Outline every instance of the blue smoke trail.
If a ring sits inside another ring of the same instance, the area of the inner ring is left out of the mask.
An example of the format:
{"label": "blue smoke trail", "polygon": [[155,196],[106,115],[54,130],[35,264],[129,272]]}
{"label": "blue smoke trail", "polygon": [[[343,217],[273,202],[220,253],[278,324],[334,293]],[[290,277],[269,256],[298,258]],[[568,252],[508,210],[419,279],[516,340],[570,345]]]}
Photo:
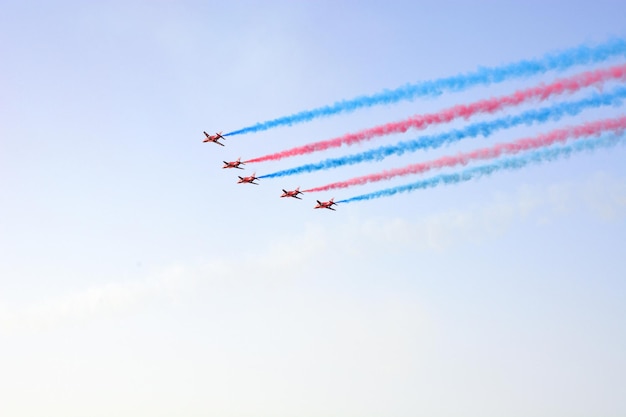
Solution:
{"label": "blue smoke trail", "polygon": [[399,155],[424,149],[431,149],[459,141],[465,138],[473,138],[481,135],[487,137],[499,130],[522,125],[530,125],[534,123],[544,123],[548,121],[556,121],[566,116],[574,116],[586,109],[604,106],[620,106],[626,96],[626,87],[619,87],[606,94],[595,93],[590,97],[576,101],[560,103],[550,107],[530,110],[517,115],[503,117],[492,121],[475,123],[464,128],[429,136],[423,136],[411,141],[403,141],[396,144],[383,146],[360,153],[337,158],[330,158],[317,163],[308,164],[264,175],[258,178],[270,178],[287,176],[329,169],[371,161],[380,161],[391,155]]}
{"label": "blue smoke trail", "polygon": [[584,151],[591,151],[600,148],[608,148],[624,142],[625,137],[621,136],[610,135],[596,139],[585,140],[569,145],[544,149],[539,151],[533,151],[518,157],[500,159],[491,164],[474,167],[456,173],[439,175],[414,183],[381,190],[376,192],[361,195],[340,201],[336,203],[346,203],[390,196],[400,193],[435,187],[439,185],[455,184],[490,175],[495,172],[503,170],[513,170],[522,168],[532,163],[539,163],[554,160],[563,157],[568,157],[572,154]]}
{"label": "blue smoke trail", "polygon": [[300,112],[287,116],[263,122],[222,135],[229,136],[262,131],[277,127],[305,122],[313,119],[351,111],[361,108],[394,103],[404,100],[408,100],[423,96],[436,96],[441,94],[445,91],[460,91],[476,85],[487,85],[511,79],[531,76],[551,70],[563,71],[574,66],[601,62],[616,56],[626,55],[626,39],[614,39],[594,47],[583,45],[556,53],[547,54],[542,58],[531,60],[525,60],[498,67],[480,68],[473,72],[414,84],[410,84],[391,90],[387,90],[367,96],[361,96],[353,99],[340,101],[330,105]]}

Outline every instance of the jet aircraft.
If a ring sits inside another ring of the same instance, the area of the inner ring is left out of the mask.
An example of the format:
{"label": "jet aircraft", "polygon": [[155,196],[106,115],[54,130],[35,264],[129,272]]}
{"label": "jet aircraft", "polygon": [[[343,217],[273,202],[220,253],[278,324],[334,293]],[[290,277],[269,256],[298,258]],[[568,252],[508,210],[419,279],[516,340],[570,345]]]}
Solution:
{"label": "jet aircraft", "polygon": [[238,184],[239,183],[248,183],[256,185],[258,185],[258,183],[253,182],[258,179],[255,175],[255,173],[254,172],[251,176],[245,177],[238,176],[239,178]]}
{"label": "jet aircraft", "polygon": [[240,161],[241,158],[239,158],[235,161],[230,162],[224,161],[223,161],[225,165],[221,168],[231,168],[244,169],[239,166],[245,164],[245,163]]}
{"label": "jet aircraft", "polygon": [[298,189],[301,187],[297,187],[295,190],[289,191],[282,189],[283,193],[281,196],[281,198],[286,197],[292,197],[298,199],[302,200],[300,199],[302,198],[298,197],[298,194],[304,194]]}
{"label": "jet aircraft", "polygon": [[315,200],[317,201],[317,205],[313,209],[324,208],[335,211],[335,209],[331,206],[338,204],[333,201],[334,199],[335,198],[331,198],[329,201],[325,202],[320,202],[319,200]]}
{"label": "jet aircraft", "polygon": [[209,135],[206,131],[202,132],[204,133],[206,137],[203,141],[204,142],[212,142],[222,146],[224,146],[224,144],[220,142],[219,141],[220,138],[225,139],[222,135],[220,131],[214,135]]}

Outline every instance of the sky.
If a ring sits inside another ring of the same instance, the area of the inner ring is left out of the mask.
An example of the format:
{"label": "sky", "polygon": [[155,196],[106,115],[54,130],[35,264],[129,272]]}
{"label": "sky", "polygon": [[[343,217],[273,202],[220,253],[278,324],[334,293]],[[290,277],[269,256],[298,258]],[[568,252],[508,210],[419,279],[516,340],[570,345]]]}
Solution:
{"label": "sky", "polygon": [[501,112],[310,155],[246,165],[244,171],[222,170],[222,161],[245,160],[381,124],[505,94],[585,71],[626,63],[623,56],[592,65],[371,108],[261,132],[226,137],[224,148],[203,142],[203,131],[233,131],[267,120],[412,83],[447,77],[617,38],[626,39],[623,21],[626,4],[616,1],[374,1],[111,1],[107,2],[3,0],[0,21],[0,415],[15,416],[378,416],[624,416],[626,383],[626,147],[619,145],[462,183],[336,206],[337,211],[313,210],[316,199],[343,199],[428,177],[413,176],[330,192],[303,194],[302,201],[280,198],[281,189],[307,188],[543,133],[560,127],[624,115],[624,107],[599,107],[559,121],[518,127],[454,145],[344,168],[259,181],[258,186],[236,184],[237,175],[264,174],[409,139],[612,90],[619,82]]}

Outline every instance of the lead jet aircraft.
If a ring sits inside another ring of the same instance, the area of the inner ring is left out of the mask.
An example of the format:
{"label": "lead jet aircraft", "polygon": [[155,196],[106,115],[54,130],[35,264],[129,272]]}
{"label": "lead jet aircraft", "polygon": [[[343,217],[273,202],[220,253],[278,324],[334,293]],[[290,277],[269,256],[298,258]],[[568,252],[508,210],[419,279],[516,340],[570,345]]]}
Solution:
{"label": "lead jet aircraft", "polygon": [[245,177],[238,176],[239,178],[238,184],[239,183],[248,183],[256,185],[258,185],[258,183],[253,182],[258,179],[255,175],[255,173],[254,172],[251,176]]}
{"label": "lead jet aircraft", "polygon": [[244,169],[239,166],[245,164],[245,163],[240,161],[241,158],[239,158],[235,161],[230,162],[224,161],[223,161],[225,165],[221,168],[231,168]]}
{"label": "lead jet aircraft", "polygon": [[222,136],[222,132],[219,132],[214,135],[209,135],[206,131],[202,132],[204,133],[206,137],[203,141],[204,142],[212,142],[222,146],[224,146],[224,144],[218,141],[221,137],[221,139],[226,139]]}
{"label": "lead jet aircraft", "polygon": [[331,207],[333,206],[331,205],[336,205],[338,204],[333,201],[334,199],[335,198],[331,198],[329,201],[325,202],[320,202],[319,200],[315,200],[317,201],[317,205],[313,209],[324,208],[335,211],[335,209]]}
{"label": "lead jet aircraft", "polygon": [[298,189],[301,187],[297,187],[296,189],[292,191],[288,191],[284,189],[282,189],[283,193],[281,196],[281,198],[286,197],[291,197],[302,200],[300,199],[302,198],[298,197],[298,194],[304,194]]}

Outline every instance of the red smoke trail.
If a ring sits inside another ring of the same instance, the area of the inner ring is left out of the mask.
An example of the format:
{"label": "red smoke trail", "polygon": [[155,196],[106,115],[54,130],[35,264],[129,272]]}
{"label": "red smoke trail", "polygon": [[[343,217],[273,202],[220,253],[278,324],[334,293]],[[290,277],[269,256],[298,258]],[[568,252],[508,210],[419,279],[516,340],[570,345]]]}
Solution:
{"label": "red smoke trail", "polygon": [[467,118],[478,113],[492,113],[506,107],[518,105],[531,99],[542,101],[553,95],[565,93],[573,93],[583,88],[604,83],[610,80],[626,78],[626,65],[620,65],[614,67],[581,73],[571,77],[558,80],[552,83],[518,91],[510,95],[483,100],[466,105],[458,105],[437,113],[422,115],[417,115],[405,120],[390,123],[328,140],[317,142],[245,161],[247,163],[251,163],[282,159],[293,156],[300,155],[356,143],[376,137],[394,133],[405,132],[410,129],[423,129],[432,124],[444,123],[460,117]]}
{"label": "red smoke trail", "polygon": [[622,131],[626,129],[626,115],[619,118],[603,120],[566,128],[558,129],[537,137],[521,139],[513,142],[498,144],[489,148],[485,148],[466,153],[460,153],[455,156],[446,156],[430,161],[368,175],[305,190],[302,192],[314,192],[342,188],[390,179],[397,176],[423,173],[430,170],[458,165],[465,165],[472,161],[497,158],[504,154],[515,154],[519,152],[548,146],[571,139],[576,139],[596,135],[610,131]]}

